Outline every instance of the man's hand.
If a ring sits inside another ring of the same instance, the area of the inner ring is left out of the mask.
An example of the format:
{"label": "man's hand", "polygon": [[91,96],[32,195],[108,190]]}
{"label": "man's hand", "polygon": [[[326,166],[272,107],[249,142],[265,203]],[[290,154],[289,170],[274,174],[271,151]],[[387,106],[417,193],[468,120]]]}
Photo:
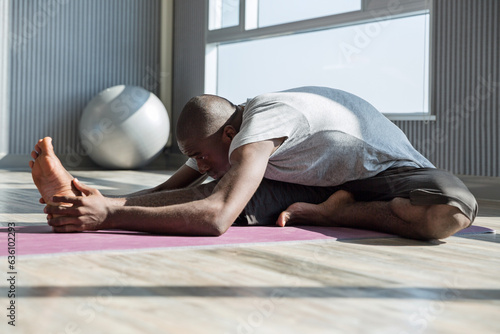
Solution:
{"label": "man's hand", "polygon": [[48,214],[48,224],[53,227],[54,232],[79,232],[87,230],[97,230],[106,228],[105,221],[109,214],[109,207],[106,198],[96,189],[87,186],[74,179],[73,183],[76,188],[82,192],[82,196],[75,197],[63,196],[57,196],[53,198],[53,201],[60,204],[65,203],[72,204],[72,206],[46,206],[44,212]]}

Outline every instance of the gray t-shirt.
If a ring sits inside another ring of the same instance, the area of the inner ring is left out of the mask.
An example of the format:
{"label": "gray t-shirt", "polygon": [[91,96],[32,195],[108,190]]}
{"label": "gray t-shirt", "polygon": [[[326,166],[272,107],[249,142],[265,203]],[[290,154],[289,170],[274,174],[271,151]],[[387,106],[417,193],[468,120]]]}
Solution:
{"label": "gray t-shirt", "polygon": [[[285,141],[270,157],[265,174],[265,178],[299,184],[319,186],[334,186],[353,180],[371,177],[391,167],[411,166],[416,167],[434,167],[428,160],[415,150],[401,130],[365,100],[344,91],[322,87],[303,87],[281,92],[262,94],[248,101],[243,112],[241,128],[231,143],[229,155],[238,147],[255,142],[285,137]],[[196,170],[196,162],[191,158],[186,164]]]}

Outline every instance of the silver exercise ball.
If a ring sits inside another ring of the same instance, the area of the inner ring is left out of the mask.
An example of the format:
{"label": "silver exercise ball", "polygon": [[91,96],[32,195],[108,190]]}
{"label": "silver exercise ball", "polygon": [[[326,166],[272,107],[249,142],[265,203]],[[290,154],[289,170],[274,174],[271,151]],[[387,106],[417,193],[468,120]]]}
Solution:
{"label": "silver exercise ball", "polygon": [[111,87],[101,92],[89,102],[85,108],[81,117],[79,129],[81,143],[85,152],[94,162],[103,167],[113,169],[134,169],[144,166],[156,157],[162,150],[168,141],[170,126],[168,114],[162,102],[152,93],[140,87],[120,85]]}

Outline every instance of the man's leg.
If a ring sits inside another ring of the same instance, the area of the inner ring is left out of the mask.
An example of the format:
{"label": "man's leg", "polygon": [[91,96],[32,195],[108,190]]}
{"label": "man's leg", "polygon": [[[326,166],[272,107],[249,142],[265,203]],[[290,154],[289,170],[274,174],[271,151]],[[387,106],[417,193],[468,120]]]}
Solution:
{"label": "man's leg", "polygon": [[313,204],[319,204],[325,201],[335,192],[341,188],[337,187],[315,187],[277,181],[264,178],[255,193],[247,204],[235,223],[237,225],[275,225],[278,217],[282,211],[286,209],[291,205],[298,202],[303,202]]}
{"label": "man's leg", "polygon": [[352,194],[343,190],[339,190],[326,201],[317,205],[306,203],[295,203],[282,212],[278,219],[277,224],[281,226],[288,224],[305,224],[358,228],[374,230],[397,235],[407,238],[425,240],[445,238],[469,226],[471,222],[458,208],[448,205],[432,205],[426,206],[412,205],[409,199],[397,197],[390,201],[356,202]]}
{"label": "man's leg", "polygon": [[458,178],[443,170],[424,168],[408,168],[404,167],[383,172],[374,177],[363,180],[352,181],[340,186],[343,190],[337,191],[322,203],[315,205],[307,203],[294,203],[282,212],[278,219],[277,224],[283,226],[287,224],[309,224],[370,229],[399,235],[404,237],[418,239],[434,239],[445,238],[470,225],[477,212],[477,203],[466,187]]}
{"label": "man's leg", "polygon": [[52,138],[47,137],[38,141],[30,156],[35,160],[29,162],[32,172],[32,178],[46,204],[53,204],[52,199],[55,196],[69,196],[82,195],[79,191],[73,187],[72,182],[73,178],[62,165],[60,161],[55,154],[52,145]]}

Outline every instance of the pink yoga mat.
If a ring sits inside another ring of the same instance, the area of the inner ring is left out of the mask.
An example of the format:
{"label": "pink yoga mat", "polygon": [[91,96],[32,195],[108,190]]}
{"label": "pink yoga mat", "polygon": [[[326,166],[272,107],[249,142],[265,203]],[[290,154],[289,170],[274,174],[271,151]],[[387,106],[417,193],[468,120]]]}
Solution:
{"label": "pink yoga mat", "polygon": [[[347,228],[302,226],[292,226],[283,228],[272,226],[233,226],[223,235],[219,237],[198,237],[153,235],[144,233],[113,230],[77,233],[53,233],[50,226],[22,226],[16,227],[15,242],[15,255],[51,254],[58,253],[94,251],[123,250],[154,248],[189,247],[244,244],[253,243],[283,242],[313,240],[336,240],[393,237],[392,235],[371,231]],[[458,235],[486,233],[493,233],[491,229],[478,226],[472,226],[456,234]],[[7,228],[3,226],[0,230],[3,234],[0,241],[0,256],[8,255],[7,241],[8,237]]]}

